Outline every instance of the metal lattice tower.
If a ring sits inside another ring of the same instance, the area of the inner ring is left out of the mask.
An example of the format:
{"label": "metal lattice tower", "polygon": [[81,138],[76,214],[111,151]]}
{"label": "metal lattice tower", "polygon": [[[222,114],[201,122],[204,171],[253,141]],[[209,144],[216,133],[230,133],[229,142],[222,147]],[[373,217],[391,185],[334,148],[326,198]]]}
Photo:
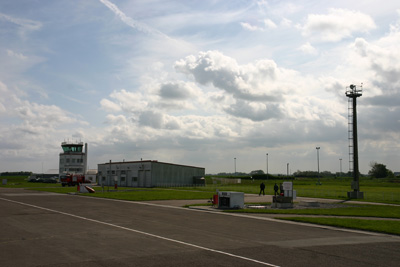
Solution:
{"label": "metal lattice tower", "polygon": [[362,83],[359,90],[357,86],[353,84],[346,88],[346,95],[349,99],[348,100],[348,128],[349,150],[349,171],[353,173],[353,180],[351,188],[355,191],[351,192],[348,192],[348,198],[363,198],[363,193],[359,189],[359,174],[358,151],[358,146],[357,123],[357,118],[356,101],[357,97],[362,96]]}
{"label": "metal lattice tower", "polygon": [[348,138],[349,146],[348,144],[349,150],[349,173],[353,173],[354,169],[353,165],[354,161],[354,155],[353,136],[353,100],[354,99],[350,98],[348,100]]}

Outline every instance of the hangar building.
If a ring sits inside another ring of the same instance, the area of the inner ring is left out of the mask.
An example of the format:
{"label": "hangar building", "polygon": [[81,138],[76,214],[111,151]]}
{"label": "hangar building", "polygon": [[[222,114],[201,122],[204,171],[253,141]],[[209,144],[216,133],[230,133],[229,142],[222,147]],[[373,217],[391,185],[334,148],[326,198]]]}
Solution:
{"label": "hangar building", "polygon": [[169,163],[160,162],[153,160],[145,160],[141,161],[133,161],[113,162],[98,164],[98,184],[104,186],[114,186],[116,183],[118,186],[131,187],[164,187],[183,186],[204,185],[205,168],[181,165]]}

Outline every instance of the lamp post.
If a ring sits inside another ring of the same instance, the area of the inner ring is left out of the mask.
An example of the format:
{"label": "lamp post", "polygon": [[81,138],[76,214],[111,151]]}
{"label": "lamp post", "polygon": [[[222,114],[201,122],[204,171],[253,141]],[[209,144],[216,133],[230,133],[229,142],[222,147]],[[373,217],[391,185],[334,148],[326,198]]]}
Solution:
{"label": "lamp post", "polygon": [[287,177],[289,177],[289,163],[287,163]]}
{"label": "lamp post", "polygon": [[342,158],[339,159],[340,163],[340,176],[342,176]]}
{"label": "lamp post", "polygon": [[319,153],[320,147],[316,147],[317,151],[317,160],[318,174],[318,185],[322,184],[320,182],[320,176],[319,161]]}
{"label": "lamp post", "polygon": [[235,177],[236,175],[236,158],[234,158],[234,165]]}
{"label": "lamp post", "polygon": [[266,153],[266,164],[267,176],[267,180],[268,178],[268,153]]}

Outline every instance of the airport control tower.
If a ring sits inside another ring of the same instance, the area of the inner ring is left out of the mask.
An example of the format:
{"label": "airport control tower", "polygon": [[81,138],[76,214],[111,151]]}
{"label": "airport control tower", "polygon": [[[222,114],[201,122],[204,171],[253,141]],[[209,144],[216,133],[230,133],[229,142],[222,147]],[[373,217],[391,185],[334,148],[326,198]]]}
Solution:
{"label": "airport control tower", "polygon": [[[85,174],[87,169],[87,157],[88,147],[87,143],[83,144],[83,142],[75,142],[65,141],[60,144],[63,150],[60,154],[59,165],[59,175],[67,173],[74,173]],[[82,150],[84,145],[84,151]]]}

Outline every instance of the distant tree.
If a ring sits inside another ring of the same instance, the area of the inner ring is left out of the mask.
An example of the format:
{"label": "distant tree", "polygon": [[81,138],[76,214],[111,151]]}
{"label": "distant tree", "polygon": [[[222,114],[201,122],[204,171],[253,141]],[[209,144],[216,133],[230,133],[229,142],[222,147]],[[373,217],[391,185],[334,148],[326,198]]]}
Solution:
{"label": "distant tree", "polygon": [[264,171],[262,170],[254,170],[252,171],[251,171],[250,175],[260,174],[264,174]]}
{"label": "distant tree", "polygon": [[388,177],[390,173],[392,173],[391,171],[386,168],[386,165],[379,163],[375,162],[371,162],[370,165],[371,169],[368,174],[372,176],[372,177],[379,178],[383,178]]}
{"label": "distant tree", "polygon": [[265,174],[255,174],[251,176],[251,179],[256,180],[264,180],[273,179],[277,179],[277,177],[273,175],[269,174],[268,175],[264,173]]}
{"label": "distant tree", "polygon": [[333,177],[334,175],[332,172],[328,171],[323,171],[319,174],[323,177]]}
{"label": "distant tree", "polygon": [[[292,176],[299,177],[308,177],[306,178],[318,177],[318,172],[314,171],[302,171],[298,170],[292,174],[294,175]],[[321,177],[321,174],[320,175]]]}

